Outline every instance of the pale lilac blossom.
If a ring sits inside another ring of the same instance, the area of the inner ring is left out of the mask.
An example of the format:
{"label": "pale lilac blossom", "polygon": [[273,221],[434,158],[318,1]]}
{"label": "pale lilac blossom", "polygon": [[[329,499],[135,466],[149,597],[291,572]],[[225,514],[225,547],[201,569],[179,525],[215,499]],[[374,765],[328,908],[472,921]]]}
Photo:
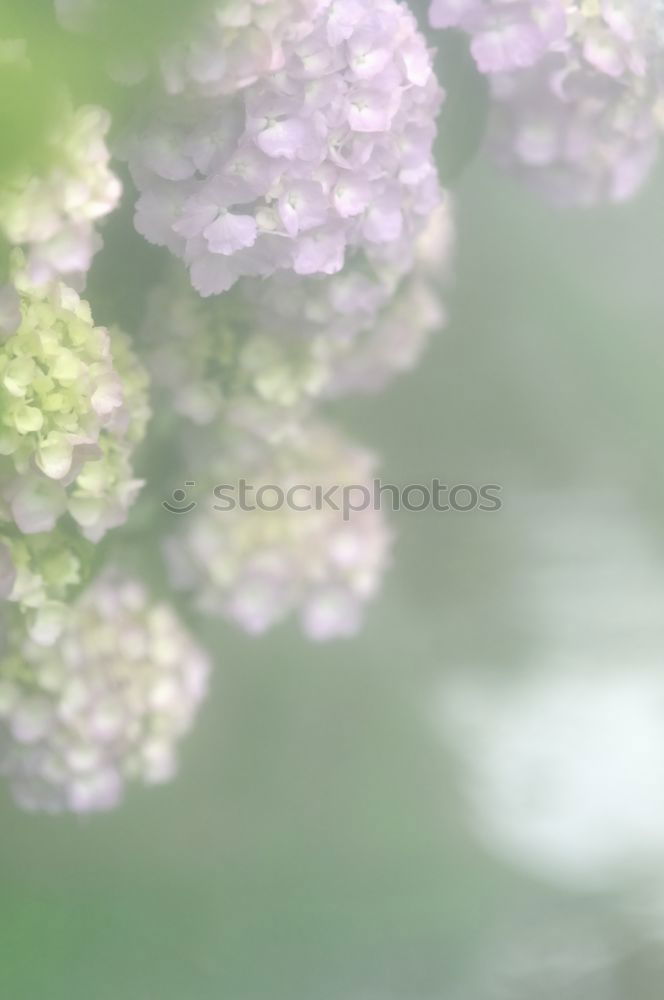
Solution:
{"label": "pale lilac blossom", "polygon": [[[165,246],[188,264],[193,285],[203,297],[227,292],[241,276],[265,277],[283,269],[301,275],[338,274],[352,251],[398,246],[405,253],[441,198],[432,153],[436,117],[443,96],[433,74],[430,54],[409,9],[394,0],[323,0],[303,4],[290,0],[291,11],[306,11],[304,23],[295,19],[284,36],[279,58],[241,90],[229,91],[210,75],[217,64],[222,77],[225,28],[190,48],[188,75],[172,79],[171,94],[158,96],[145,108],[122,146],[139,192],[135,226],[149,241]],[[239,39],[253,36],[254,18],[285,5],[280,2],[234,6],[243,23],[230,34]],[[200,62],[207,69],[200,75],[206,97],[192,83],[192,71]]]}
{"label": "pale lilac blossom", "polygon": [[494,73],[520,69],[534,65],[547,52],[564,41],[567,27],[566,14],[567,0],[432,0],[430,8],[430,22],[433,28],[457,28],[466,32],[471,38],[471,51],[481,72]]}
{"label": "pale lilac blossom", "polygon": [[659,152],[660,132],[657,109],[659,97],[655,81],[629,74],[618,79],[584,65],[579,69],[564,68],[561,55],[547,59],[534,69],[493,81],[493,105],[489,136],[489,148],[496,161],[535,190],[558,204],[590,205],[603,202],[623,202],[633,197],[649,177]]}
{"label": "pale lilac blossom", "polygon": [[459,27],[469,34],[471,49],[480,70],[489,76],[491,95],[489,146],[498,162],[556,203],[589,205],[605,201],[621,202],[634,196],[648,177],[658,153],[661,127],[662,72],[664,53],[664,11],[661,4],[630,0],[604,0],[591,4],[576,0],[494,0],[490,2],[434,0],[430,14],[435,27]]}
{"label": "pale lilac blossom", "polygon": [[242,279],[224,299],[203,302],[180,273],[173,273],[151,295],[142,333],[145,359],[166,405],[200,426],[219,422],[244,428],[274,441],[307,418],[317,403],[327,398],[381,388],[397,375],[416,366],[432,334],[445,325],[445,311],[442,300],[450,274],[455,234],[450,198],[446,199],[432,216],[410,255],[398,259],[358,253],[338,275],[305,277],[282,272],[267,279]]}

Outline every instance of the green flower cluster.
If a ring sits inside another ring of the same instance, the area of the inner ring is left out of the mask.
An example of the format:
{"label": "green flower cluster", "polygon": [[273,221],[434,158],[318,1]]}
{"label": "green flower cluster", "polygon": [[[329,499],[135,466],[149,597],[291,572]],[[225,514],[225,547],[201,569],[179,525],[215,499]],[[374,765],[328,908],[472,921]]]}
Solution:
{"label": "green flower cluster", "polygon": [[134,452],[144,439],[151,414],[149,402],[149,376],[132,349],[130,338],[118,328],[111,328],[110,334],[113,365],[122,385],[124,396],[123,410],[99,436],[100,457],[85,464],[72,484],[67,497],[67,509],[89,541],[98,542],[109,530],[124,524],[144,482],[134,477],[133,464]]}
{"label": "green flower cluster", "polygon": [[260,432],[262,436],[277,438],[288,428],[301,421],[310,402],[320,395],[326,373],[323,359],[318,359],[307,331],[286,331],[286,324],[281,324],[283,336],[275,336],[261,324],[250,291],[241,286],[225,296],[223,301],[205,302],[192,290],[184,275],[174,271],[167,282],[153,291],[142,333],[147,361],[156,384],[164,393],[176,412],[200,426],[210,425],[219,419]]}
{"label": "green flower cluster", "polygon": [[42,291],[33,288],[21,277],[16,286],[21,298],[21,322],[17,330],[5,336],[0,346],[0,453],[18,476],[24,476],[34,468],[52,481],[65,481],[82,457],[89,457],[97,444],[101,430],[124,404],[122,384],[113,367],[108,331],[94,326],[90,306],[73,291],[60,283]]}
{"label": "green flower cluster", "polygon": [[67,619],[67,602],[75,591],[84,584],[91,562],[91,546],[79,539],[72,539],[61,528],[49,533],[23,536],[0,525],[0,600],[9,602],[12,606],[9,621],[28,633],[32,641],[39,645],[51,645],[57,640]]}
{"label": "green flower cluster", "polygon": [[96,253],[103,243],[94,228],[94,223],[117,207],[122,191],[120,182],[110,169],[110,154],[105,141],[111,118],[104,109],[95,106],[73,107],[68,97],[59,95],[55,98],[57,107],[46,143],[45,159],[48,165],[40,172],[32,172],[26,167],[0,185],[0,231],[9,243],[25,249],[27,272],[34,283],[45,284],[60,277],[81,288]]}
{"label": "green flower cluster", "polygon": [[148,401],[148,377],[130,347],[129,339],[119,330],[108,331],[93,324],[89,305],[62,284],[39,291],[20,281],[21,323],[0,342],[0,520],[13,521],[23,533],[52,530],[60,516],[68,510],[91,541],[98,541],[108,529],[123,522],[142,484],[133,477],[131,461],[136,445],[142,440],[150,413]]}
{"label": "green flower cluster", "polygon": [[[149,377],[131,349],[129,338],[121,330],[95,327],[89,305],[62,283],[35,289],[24,275],[21,256],[14,261],[16,278],[0,294],[0,598],[16,604],[16,614],[24,616],[34,641],[53,642],[65,617],[65,602],[85,576],[81,555],[83,539],[98,543],[107,531],[124,523],[143,483],[133,473],[134,450],[144,437],[149,416]],[[66,513],[73,521],[71,538],[57,525]]]}

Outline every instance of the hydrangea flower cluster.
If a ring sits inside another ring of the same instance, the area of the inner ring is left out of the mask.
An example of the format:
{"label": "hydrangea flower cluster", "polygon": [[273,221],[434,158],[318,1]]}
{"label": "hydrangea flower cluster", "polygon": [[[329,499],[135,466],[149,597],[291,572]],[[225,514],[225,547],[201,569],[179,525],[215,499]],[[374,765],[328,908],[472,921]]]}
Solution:
{"label": "hydrangea flower cluster", "polygon": [[[237,92],[267,74],[279,71],[285,64],[285,43],[308,34],[314,9],[314,0],[218,0],[214,3],[203,4],[197,14],[194,34],[176,40],[154,53],[143,44],[132,52],[115,53],[107,68],[113,79],[128,86],[141,81],[154,69],[167,93],[212,97]],[[68,31],[90,35],[99,34],[99,21],[104,13],[104,0],[54,0],[56,17],[61,26]]]}
{"label": "hydrangea flower cluster", "polygon": [[537,192],[556,204],[590,205],[603,202],[622,202],[634,197],[650,175],[659,151],[660,128],[656,111],[658,96],[655,88],[634,75],[620,81],[608,76],[601,77],[594,71],[574,72],[565,80],[560,76],[557,59],[518,76],[495,81],[493,91],[495,100],[489,137],[489,147],[496,162]]}
{"label": "hydrangea flower cluster", "polygon": [[79,289],[83,287],[95,253],[102,247],[101,239],[95,230],[95,223],[118,206],[122,190],[120,182],[109,167],[110,155],[105,139],[110,125],[110,117],[102,108],[91,106],[74,108],[68,100],[63,100],[61,109],[53,124],[48,140],[48,165],[40,175],[26,168],[0,185],[0,231],[12,245],[24,247],[27,257],[26,265],[29,278],[35,284],[43,285],[59,277]]}
{"label": "hydrangea flower cluster", "polygon": [[8,651],[0,660],[0,772],[8,778],[17,804],[29,810],[84,813],[111,809],[118,804],[128,780],[139,780],[149,784],[169,781],[176,770],[176,744],[188,730],[207,691],[208,660],[168,606],[153,603],[140,583],[108,571],[94,583],[74,607],[62,636],[55,646],[45,650],[16,630],[10,636]]}
{"label": "hydrangea flower cluster", "polygon": [[351,344],[337,354],[325,395],[336,398],[350,393],[382,390],[397,375],[411,370],[420,362],[432,335],[443,328],[447,321],[447,315],[441,295],[450,277],[456,242],[456,232],[451,201],[448,197],[434,212],[416,243],[413,265],[386,300],[372,324],[365,324]]}
{"label": "hydrangea flower cluster", "polygon": [[470,36],[472,53],[481,72],[492,74],[524,69],[534,66],[547,55],[558,52],[586,62],[601,73],[617,78],[629,71],[643,77],[652,57],[657,55],[664,38],[664,9],[660,0],[431,0],[429,18],[433,28],[459,28]]}
{"label": "hydrangea flower cluster", "polygon": [[471,34],[471,48],[480,70],[490,75],[493,109],[490,144],[497,161],[556,202],[591,204],[598,201],[622,201],[633,196],[649,174],[657,153],[661,126],[662,60],[664,53],[664,10],[660,4],[626,0],[622,3],[547,0],[525,3],[515,0],[494,0],[488,3],[472,0],[459,4],[444,0],[434,0],[430,13],[433,26],[459,26]]}
{"label": "hydrangea flower cluster", "polygon": [[430,22],[433,28],[459,28],[471,37],[471,52],[481,72],[492,73],[521,69],[535,65],[543,55],[564,41],[567,29],[566,12],[567,0],[480,0],[432,0],[430,8]]}
{"label": "hydrangea flower cluster", "polygon": [[[592,14],[577,12],[570,20],[572,33],[563,52],[546,57],[535,69],[494,81],[495,108],[490,142],[497,160],[555,201],[588,204],[603,200],[620,202],[633,197],[649,175],[658,152],[660,125],[658,109],[662,94],[660,74],[651,45],[656,22],[654,10],[646,19],[643,5],[633,4],[620,13],[606,7]],[[664,20],[659,12],[660,28]]]}
{"label": "hydrangea flower cluster", "polygon": [[[254,83],[266,75],[279,72],[286,67],[291,51],[290,46],[311,35],[313,21],[328,4],[323,0],[224,0],[205,11],[193,37],[178,41],[161,54],[160,67],[164,88],[171,94],[189,93],[195,96],[212,97],[234,93]],[[339,24],[341,31],[352,26],[359,4],[337,3],[331,19]]]}
{"label": "hydrangea flower cluster", "polygon": [[151,415],[149,400],[150,380],[147,371],[139,361],[132,347],[130,338],[115,326],[109,330],[114,369],[121,381],[124,400],[123,410],[99,436],[100,457],[84,464],[67,493],[67,510],[78,525],[84,537],[95,543],[100,541],[107,532],[124,524],[144,484],[134,473],[134,458],[137,447],[143,442]]}
{"label": "hydrangea flower cluster", "polygon": [[[243,505],[236,494],[232,511],[227,496],[217,509],[200,510],[188,519],[182,534],[170,538],[165,546],[174,586],[195,590],[201,611],[231,619],[250,634],[260,634],[295,612],[307,637],[320,641],[354,634],[360,626],[364,607],[379,589],[390,556],[391,534],[381,512],[370,504],[366,510],[351,512],[348,518],[319,500],[327,490],[362,484],[371,489],[375,464],[374,456],[345,442],[334,431],[314,423],[275,447],[266,446],[253,436],[229,435],[218,461],[218,483],[246,482],[254,492]],[[286,499],[291,486],[301,488],[290,504]],[[283,490],[284,502],[280,502],[278,490]]]}
{"label": "hydrangea flower cluster", "polygon": [[223,72],[225,48],[206,36],[190,46],[184,95],[156,98],[126,140],[126,155],[139,192],[135,227],[151,242],[166,246],[189,265],[193,285],[204,296],[225,292],[242,276],[266,276],[287,269],[299,275],[334,274],[341,270],[349,250],[362,248],[377,252],[407,248],[440,198],[432,151],[436,118],[443,96],[433,74],[430,53],[410,11],[395,0],[311,0],[306,4],[290,3],[242,4],[234,11],[248,23],[224,30],[241,45],[250,45],[254,34],[250,15],[259,9],[307,12],[305,20],[290,22],[275,68],[241,91],[213,97],[199,95],[186,86],[193,76],[203,80]]}
{"label": "hydrangea flower cluster", "polygon": [[153,292],[143,330],[147,359],[155,383],[166,391],[170,405],[180,414],[202,426],[220,419],[270,437],[278,437],[303,419],[316,400],[381,387],[395,375],[416,365],[430,334],[442,326],[445,318],[439,290],[449,272],[455,235],[451,204],[448,198],[437,208],[415,246],[415,259],[388,262],[360,253],[338,275],[301,278],[281,273],[265,280],[243,279],[224,299],[205,304],[177,274]]}
{"label": "hydrangea flower cluster", "polygon": [[0,524],[0,605],[6,601],[12,605],[12,611],[23,616],[24,626],[31,640],[38,645],[52,645],[59,637],[68,615],[67,603],[74,593],[85,581],[91,560],[90,552],[80,540],[74,540],[59,529],[48,533],[23,536]]}
{"label": "hydrangea flower cluster", "polygon": [[267,440],[280,441],[307,418],[313,406],[332,392],[336,372],[342,370],[349,354],[361,351],[365,343],[361,334],[372,330],[388,294],[373,272],[354,271],[325,278],[299,278],[280,274],[261,282],[245,278],[223,299],[204,304],[187,283],[172,279],[152,292],[143,331],[147,362],[154,381],[177,413],[200,426],[218,423],[250,431]]}
{"label": "hydrangea flower cluster", "polygon": [[[94,327],[89,305],[67,286],[57,284],[44,289],[33,289],[23,276],[8,290],[4,321],[0,311],[0,521],[13,522],[24,534],[51,531],[62,514],[69,511],[87,538],[97,542],[108,529],[122,523],[142,484],[133,477],[130,456],[143,435],[148,414],[147,376],[135,357],[124,334]],[[16,303],[20,305],[18,327],[16,323]]]}

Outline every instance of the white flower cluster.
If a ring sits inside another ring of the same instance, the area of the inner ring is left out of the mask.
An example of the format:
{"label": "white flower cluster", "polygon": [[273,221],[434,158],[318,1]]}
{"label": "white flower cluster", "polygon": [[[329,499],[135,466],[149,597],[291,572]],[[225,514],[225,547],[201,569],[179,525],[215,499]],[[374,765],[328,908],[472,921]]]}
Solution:
{"label": "white flower cluster", "polygon": [[[193,286],[204,296],[225,292],[242,276],[266,276],[287,269],[299,275],[334,274],[342,269],[348,251],[361,247],[375,253],[407,250],[440,197],[432,151],[436,116],[443,96],[433,74],[430,53],[410,11],[395,0],[311,0],[306,4],[277,0],[263,5],[246,3],[230,8],[241,23],[221,30],[250,49],[254,31],[253,14],[280,11],[280,23],[289,24],[274,66],[242,90],[213,97],[201,95],[190,81],[212,79],[211,93],[226,92],[214,74],[225,77],[224,44],[213,35],[189,44],[185,76],[169,89],[186,93],[155,98],[126,140],[126,155],[139,192],[135,226],[149,241],[166,246],[189,265]],[[298,15],[290,23],[285,13],[287,6]],[[307,19],[297,20],[306,7]]]}
{"label": "white flower cluster", "polygon": [[42,285],[59,278],[80,289],[84,284],[94,256],[102,244],[94,224],[118,206],[122,190],[120,182],[109,167],[110,156],[105,140],[110,124],[110,116],[102,109],[93,105],[74,109],[68,100],[64,100],[48,135],[47,164],[42,173],[33,173],[27,168],[0,183],[0,231],[12,245],[24,247],[27,273],[32,283]]}
{"label": "white flower cluster", "polygon": [[142,333],[147,359],[155,384],[166,391],[169,404],[180,414],[202,426],[219,419],[275,439],[307,415],[313,403],[324,398],[381,387],[395,375],[416,365],[432,332],[444,325],[445,315],[440,299],[441,287],[449,273],[456,233],[449,198],[437,208],[415,246],[415,259],[385,262],[360,253],[338,275],[301,278],[283,272],[265,280],[244,279],[225,297],[205,304],[176,273],[152,294]]}
{"label": "white flower cluster", "polygon": [[[369,504],[366,510],[351,512],[349,518],[316,500],[316,492],[356,485],[371,486],[375,464],[373,456],[348,444],[325,426],[312,424],[273,448],[245,435],[229,435],[218,461],[219,484],[245,481],[255,492],[242,508],[241,498],[233,497],[234,509],[202,509],[188,518],[182,533],[169,539],[165,547],[174,585],[184,589],[195,588],[199,606],[205,613],[229,618],[251,634],[260,634],[295,612],[307,637],[320,641],[354,634],[360,628],[364,606],[378,591],[389,560],[392,536],[381,512]],[[279,502],[278,489],[286,496],[291,487],[308,488],[306,496],[300,491],[292,504]]]}
{"label": "white flower cluster", "polygon": [[176,769],[176,744],[189,729],[206,691],[209,668],[207,659],[168,606],[152,603],[141,585],[116,573],[105,573],[79,600],[57,645],[47,650],[20,636],[20,631],[10,636],[7,653],[0,660],[0,772],[8,778],[17,804],[28,810],[86,813],[111,809],[119,803],[127,780],[158,783],[170,780]]}
{"label": "white flower cluster", "polygon": [[13,522],[24,534],[50,531],[67,510],[90,541],[98,541],[108,529],[122,523],[142,484],[132,476],[131,455],[144,434],[148,413],[146,374],[137,361],[124,334],[94,327],[89,305],[72,290],[60,284],[34,290],[24,278],[18,278],[13,288],[5,289],[6,307],[0,318],[0,521]]}

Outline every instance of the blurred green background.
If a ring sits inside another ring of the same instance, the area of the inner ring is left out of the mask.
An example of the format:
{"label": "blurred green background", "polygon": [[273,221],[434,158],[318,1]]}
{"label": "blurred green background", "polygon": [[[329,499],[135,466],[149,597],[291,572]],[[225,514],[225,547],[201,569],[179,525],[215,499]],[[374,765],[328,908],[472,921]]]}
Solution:
{"label": "blurred green background", "polygon": [[[448,328],[437,337],[420,369],[383,395],[338,406],[333,414],[352,436],[383,455],[382,476],[389,482],[501,483],[505,508],[499,513],[402,514],[393,517],[399,537],[393,570],[358,640],[319,647],[306,643],[292,626],[253,642],[228,625],[186,617],[214,655],[216,670],[209,700],[182,753],[180,779],[161,790],[133,790],[118,813],[88,820],[36,818],[18,813],[4,792],[0,801],[3,871],[0,901],[0,996],[20,1000],[438,1000],[492,997],[661,998],[657,928],[634,918],[626,892],[595,892],[568,886],[509,862],[475,835],[464,801],[464,774],[433,717],[441,683],[460,674],[502,682],[538,666],[560,639],[528,612],[529,580],[546,562],[547,517],[558,505],[568,518],[589,494],[599,517],[619,497],[624,516],[662,572],[652,578],[653,657],[661,658],[657,627],[664,618],[664,477],[661,470],[664,365],[662,253],[664,175],[656,176],[638,201],[623,208],[564,213],[548,208],[487,167],[476,159],[455,185],[460,239]],[[133,292],[156,275],[158,254],[135,238],[128,250],[126,215],[106,226],[106,250],[96,261],[90,292],[102,319],[130,320]],[[555,979],[527,935],[562,927],[564,948],[608,941],[608,959],[584,977]],[[600,610],[565,633],[589,659],[612,643],[617,622]],[[524,989],[491,974],[516,942],[532,955],[541,972]],[[590,557],[574,534],[562,553],[572,609]],[[613,572],[613,593],[629,604],[630,576],[623,576],[623,551],[608,532],[603,559]],[[643,656],[643,619],[621,621],[621,642]],[[155,529],[166,515],[150,488]],[[108,316],[117,301],[127,315]]]}

